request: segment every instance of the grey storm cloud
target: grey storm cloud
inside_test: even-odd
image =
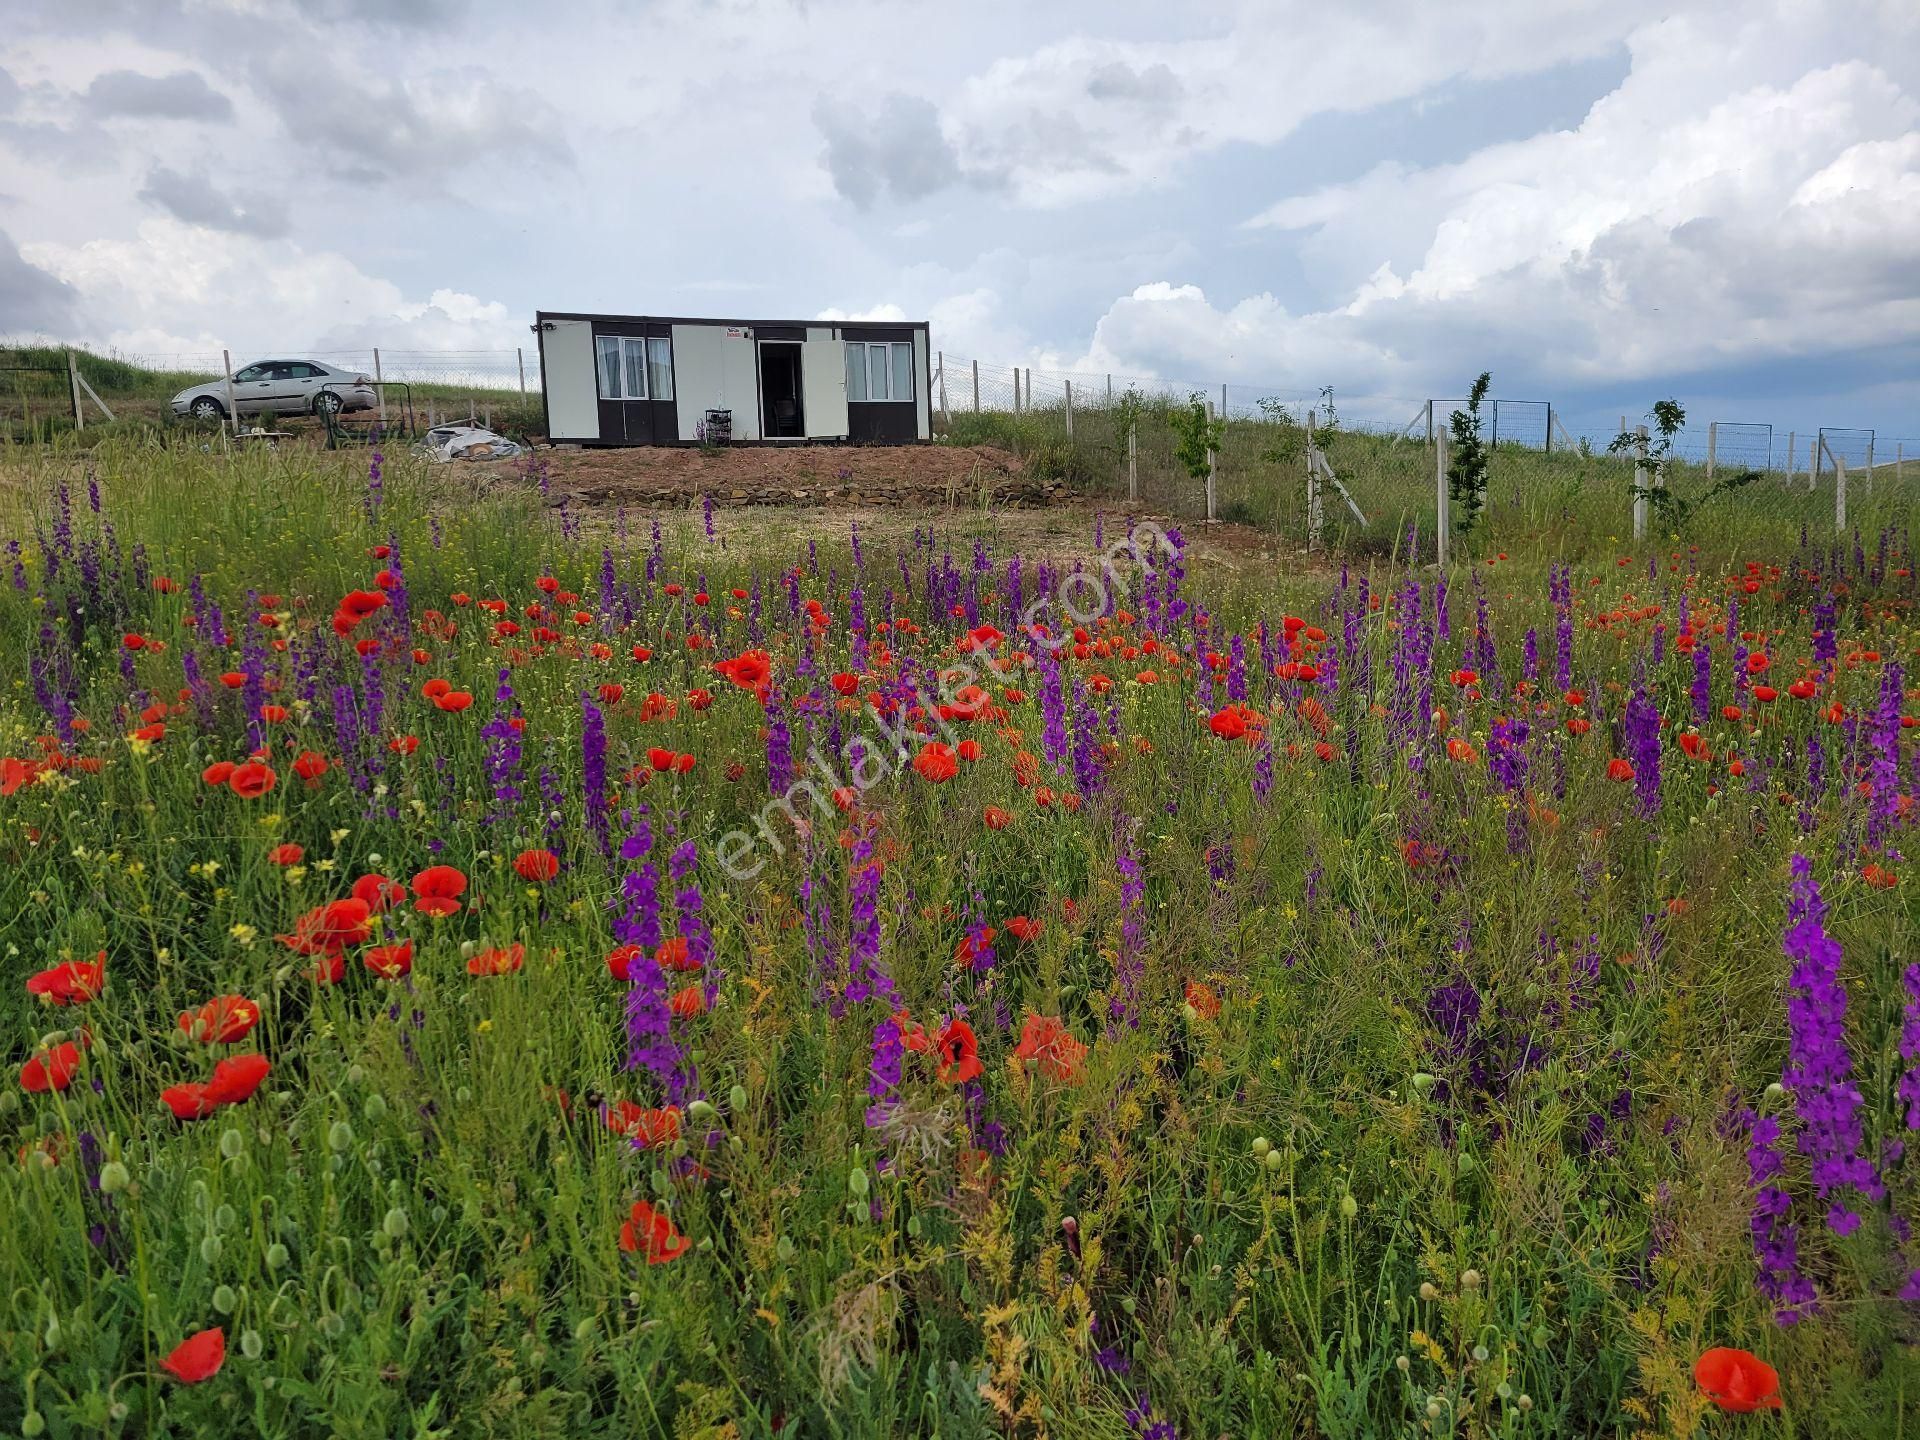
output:
[[[425,85],[401,85],[317,63],[309,53],[283,50],[253,67],[254,88],[275,108],[283,126],[309,158],[356,184],[390,182],[444,174],[450,159],[466,163],[516,157],[571,167],[574,158],[559,117],[540,95],[504,84],[477,69],[435,76]]]
[[[1129,103],[1145,107],[1166,107],[1181,98],[1185,88],[1178,76],[1163,62],[1137,69],[1117,61],[1100,66],[1091,73],[1086,86],[1086,95],[1097,101]]]
[[[289,233],[289,223],[285,201],[277,197],[255,194],[226,194],[204,173],[185,173],[158,165],[150,171],[138,197],[161,208],[185,223],[222,231],[272,239]]]
[[[98,118],[135,118],[213,121],[231,119],[234,110],[230,98],[213,88],[200,73],[183,70],[155,77],[126,69],[101,73],[91,82],[82,99],[88,113]]]
[[[825,141],[824,163],[838,193],[858,208],[867,209],[882,199],[904,202],[919,200],[957,183],[990,188],[1004,178],[992,173],[963,169],[956,150],[942,132],[936,107],[923,98],[897,93],[887,95],[873,113],[821,98],[814,107],[814,120]]]
[[[4,316],[9,335],[61,335],[73,332],[79,296],[72,286],[25,260],[9,234],[0,230],[0,316]]]

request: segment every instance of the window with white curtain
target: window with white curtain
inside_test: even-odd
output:
[[[671,341],[667,336],[649,337],[647,342],[648,358],[648,383],[652,399],[669,402],[674,396],[671,350]]]
[[[914,348],[912,342],[880,342],[846,341],[847,397],[850,402],[883,401],[910,402],[915,400],[914,373]]]
[[[643,337],[617,336],[596,337],[600,398],[612,400],[644,400],[649,398],[649,342]],[[660,398],[670,398],[670,354],[663,349],[660,356],[667,361],[669,394]],[[655,342],[664,347],[669,343],[662,340]]]

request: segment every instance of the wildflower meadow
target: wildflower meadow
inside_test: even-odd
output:
[[[1223,558],[1200,527],[1086,507],[1068,544],[1021,548],[990,509],[792,522],[761,510],[547,508],[535,474],[485,484],[410,460],[101,447],[0,465],[0,1046],[0,1428],[23,1435],[886,1437],[1895,1436],[1920,1433],[1920,835],[1920,632],[1910,531],[1743,527],[1733,552],[1708,528],[1564,555],[1489,528],[1436,569],[1430,535],[1364,557]]]

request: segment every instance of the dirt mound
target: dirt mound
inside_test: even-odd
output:
[[[1046,505],[1068,497],[1063,485],[1026,476],[1016,455],[994,448],[931,444],[899,447],[855,446],[735,447],[717,450],[670,447],[539,451],[532,463],[546,463],[552,503],[586,507],[694,499],[709,495],[718,506],[913,506],[984,502],[1003,507]]]

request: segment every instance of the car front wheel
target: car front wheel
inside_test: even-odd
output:
[[[315,398],[313,405],[314,413],[324,415],[336,415],[342,410],[344,402],[341,396],[331,391],[321,391]]]
[[[223,419],[226,411],[219,401],[210,396],[202,396],[195,399],[189,407],[189,414],[196,419],[206,420]]]

